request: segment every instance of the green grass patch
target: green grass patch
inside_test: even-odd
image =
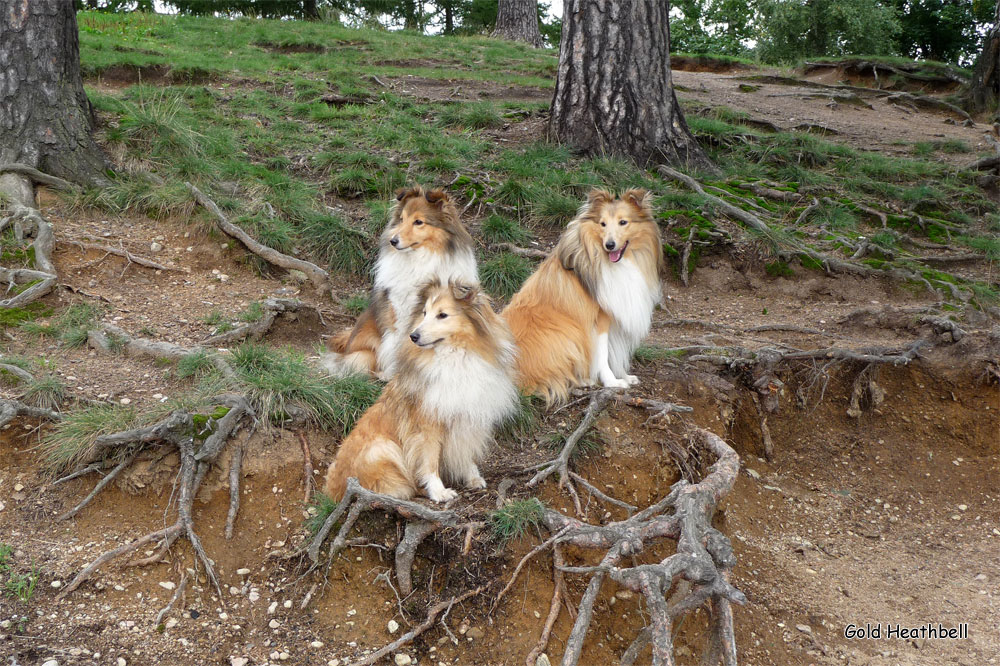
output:
[[[290,419],[309,422],[324,429],[338,429],[343,432],[349,431],[358,417],[377,399],[381,389],[377,384],[361,376],[334,378],[323,375],[306,364],[304,355],[291,349],[279,350],[255,343],[246,343],[233,350],[229,361],[238,375],[238,382],[258,414],[270,424],[280,424]]]
[[[677,358],[683,353],[679,351],[655,345],[643,344],[634,350],[633,359],[637,364],[645,366],[650,365],[663,360]]]
[[[45,409],[56,410],[60,405],[65,397],[66,387],[56,376],[46,375],[26,384],[20,394],[20,400],[26,404]]]
[[[481,129],[499,127],[505,122],[497,106],[491,102],[476,102],[470,103],[454,104],[446,108],[440,115],[440,123],[447,127],[461,127],[471,129]]]
[[[493,214],[486,218],[481,224],[481,235],[488,244],[504,243],[522,244],[530,240],[530,233],[517,221],[501,215]]]
[[[311,537],[315,537],[331,514],[335,511],[339,504],[323,492],[316,492],[313,496],[307,511],[310,515],[305,522],[305,526]]]
[[[176,372],[178,378],[184,379],[203,376],[213,371],[214,367],[212,359],[207,351],[202,349],[186,355],[180,358],[177,363]]]
[[[509,501],[501,508],[492,512],[487,521],[494,539],[502,543],[506,543],[525,535],[533,528],[537,529],[543,519],[545,507],[539,499],[535,498]]]
[[[509,300],[517,291],[534,270],[534,264],[527,258],[505,251],[487,260],[480,265],[480,279],[487,292],[494,296],[503,300]]]
[[[498,429],[496,435],[498,439],[513,442],[521,442],[532,436],[538,428],[543,410],[543,403],[539,398],[519,392],[519,401],[517,409],[514,415],[502,423]]]
[[[43,438],[38,449],[45,467],[55,474],[76,467],[80,463],[90,459],[94,452],[94,444],[97,437],[135,427],[138,421],[138,416],[135,410],[129,407],[115,405],[97,404],[66,414]]]
[[[359,315],[369,306],[369,298],[367,294],[361,293],[357,294],[354,294],[341,301],[342,306],[348,314],[355,316]]]

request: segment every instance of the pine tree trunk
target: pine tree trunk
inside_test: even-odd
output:
[[[539,48],[543,46],[543,42],[539,27],[537,0],[499,0],[497,20],[492,36],[498,38],[527,43],[534,47]]]
[[[0,14],[0,104],[0,162],[19,162],[76,183],[95,184],[104,182],[105,160],[91,135],[94,123],[93,111],[84,91],[80,72],[78,32],[74,6],[69,0],[7,0]]]
[[[320,17],[317,5],[317,0],[303,0],[303,17],[308,20],[318,20]]]
[[[964,108],[971,114],[980,113],[989,110],[997,111],[1000,100],[1000,0],[996,5],[994,26],[986,36],[983,48],[976,61],[973,76],[963,93]]]
[[[630,3],[607,0],[566,0],[564,14],[557,79],[549,127],[550,136],[589,155],[613,155],[630,158],[642,165],[659,162],[714,171],[714,167],[687,127],[673,89],[669,56],[669,2],[658,0],[634,0]]]

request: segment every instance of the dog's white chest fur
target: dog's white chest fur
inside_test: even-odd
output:
[[[436,352],[434,361],[423,370],[425,389],[422,395],[423,408],[450,427],[442,453],[442,463],[447,476],[459,475],[484,457],[494,427],[513,414],[518,403],[518,393],[510,373],[513,366],[514,351],[512,345],[504,356],[506,361],[497,366],[476,355],[460,349],[441,349]]]
[[[376,290],[388,289],[388,297],[396,318],[394,329],[385,334],[377,354],[378,367],[386,378],[394,374],[396,353],[400,344],[408,334],[409,318],[416,305],[420,286],[435,277],[446,283],[451,280],[459,280],[467,284],[478,284],[478,274],[475,256],[471,249],[463,249],[451,254],[443,254],[417,249],[408,251],[384,250],[375,267],[374,286]]]
[[[617,377],[622,377],[628,371],[633,353],[640,343],[649,333],[653,310],[662,297],[658,279],[651,286],[638,266],[626,256],[621,261],[603,267],[596,295],[599,305],[614,318],[609,331],[609,366]]]

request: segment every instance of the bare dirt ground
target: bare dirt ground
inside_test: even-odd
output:
[[[767,419],[776,450],[765,460],[759,414],[739,370],[667,359],[639,367],[639,395],[691,405],[695,410],[662,429],[646,425],[646,414],[626,406],[611,407],[597,423],[603,445],[579,458],[577,470],[606,491],[642,507],[664,495],[672,483],[706,463],[676,435],[686,422],[716,431],[739,451],[744,468],[715,521],[737,550],[733,582],[750,600],[734,611],[740,659],[750,665],[844,664],[877,666],[999,663],[1000,651],[1000,390],[997,380],[1000,340],[997,314],[969,309],[957,313],[967,334],[959,343],[942,339],[902,309],[935,305],[930,297],[880,280],[830,276],[798,268],[792,277],[773,278],[719,255],[703,257],[688,289],[667,275],[664,308],[656,313],[651,342],[672,347],[699,345],[810,349],[905,345],[924,335],[936,343],[909,366],[882,365],[874,373],[885,400],[853,418],[847,414],[853,382],[864,366],[848,363],[832,365],[811,361],[787,365],[778,411]],[[55,599],[60,587],[97,554],[168,523],[176,456],[143,458],[72,521],[53,520],[94,488],[92,475],[53,488],[39,469],[35,447],[45,426],[17,421],[0,432],[0,541],[14,545],[17,566],[41,572],[38,589],[28,603],[0,594],[0,653],[12,664],[255,664],[346,664],[392,640],[386,624],[393,619],[404,633],[423,619],[423,604],[397,596],[390,570],[402,525],[380,513],[366,516],[354,533],[367,543],[345,550],[324,576],[303,577],[292,554],[305,538],[302,456],[296,436],[280,431],[255,435],[246,445],[242,509],[232,541],[221,535],[228,506],[227,457],[210,473],[196,503],[196,522],[223,583],[222,598],[198,575],[159,628],[154,620],[192,559],[189,546],[179,543],[162,563],[141,568],[114,561],[62,602]],[[107,318],[128,331],[183,344],[197,343],[212,332],[203,319],[216,310],[231,314],[270,294],[302,298],[324,316],[284,318],[267,339],[312,353],[320,340],[351,321],[341,307],[282,276],[260,277],[248,266],[244,252],[188,220],[117,219],[70,210],[63,201],[44,195],[40,205],[57,229],[56,263],[65,288],[46,299],[57,310],[74,301],[103,302]],[[553,592],[551,556],[535,557],[499,608],[490,609],[497,588],[451,609],[446,619],[401,652],[420,664],[522,665],[539,634]],[[906,114],[892,108],[827,110],[822,101],[767,97],[790,87],[765,85],[756,93],[740,93],[732,74],[675,72],[675,79],[700,103],[737,107],[787,128],[803,120],[837,128],[837,140],[870,149],[909,152],[897,143],[953,137],[977,146],[980,129],[945,125],[941,114]],[[10,329],[5,352],[49,357],[74,396],[99,400],[129,399],[141,408],[185,389],[153,361],[61,348]],[[539,541],[538,534],[503,547],[481,529],[467,558],[461,555],[463,534],[444,531],[422,545],[413,571],[416,590],[463,589],[490,581],[503,585],[517,561]],[[614,664],[648,617],[638,597],[605,583],[581,664]],[[462,495],[463,512],[494,508],[499,484],[526,465],[552,457],[551,441],[542,435],[497,446],[486,468],[487,490]],[[969,624],[963,640],[848,640],[843,632],[850,623]],[[165,247],[154,259],[181,271],[155,271],[64,242],[93,239],[147,256],[154,240]],[[707,625],[702,611],[677,627],[678,664],[697,664]],[[314,467],[324,470],[338,444],[329,434],[309,431]],[[546,415],[540,433],[568,433],[579,419],[579,406]],[[564,607],[546,652],[557,663],[573,622]],[[550,481],[538,495],[549,506],[573,512],[567,497]],[[336,298],[364,289],[362,278],[343,278]],[[578,601],[587,579],[569,575],[570,598]],[[568,564],[593,564],[593,554],[569,550]],[[750,329],[790,325],[813,332]],[[587,507],[593,521],[605,510],[594,502]],[[656,559],[670,553],[666,545],[646,555]],[[621,519],[625,514],[612,508],[602,519]],[[528,119],[525,134],[534,134],[538,122]],[[300,605],[311,588],[315,594],[305,610]],[[531,496],[516,485],[511,496]]]
[[[674,71],[673,77],[681,98],[695,101],[710,106],[725,106],[746,111],[751,117],[773,123],[782,130],[791,131],[804,124],[814,124],[834,130],[837,134],[824,135],[827,140],[866,150],[875,150],[890,155],[912,155],[914,143],[955,139],[963,141],[975,152],[992,149],[982,135],[988,126],[980,124],[969,127],[962,126],[962,118],[953,114],[914,111],[887,98],[861,93],[864,105],[836,102],[830,98],[834,91],[802,85],[785,85],[748,79],[750,73],[743,71],[722,73]],[[957,164],[966,164],[976,159],[972,155],[961,153],[938,153],[935,158]],[[825,72],[802,80],[838,86],[842,80]],[[758,87],[755,91],[741,92],[740,85]]]

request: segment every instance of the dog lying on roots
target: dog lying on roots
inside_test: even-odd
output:
[[[628,373],[633,352],[649,332],[653,308],[662,300],[659,273],[664,261],[659,229],[652,216],[650,193],[639,189],[628,190],[617,200],[610,192],[596,188],[564,231],[554,249],[512,299],[503,313],[511,328],[518,348],[517,367],[519,385],[525,392],[542,396],[549,404],[565,401],[573,387],[601,382],[602,386],[624,388],[638,383],[637,377]]]
[[[487,297],[477,287],[454,282],[445,285],[435,280],[420,289],[408,329],[409,337],[398,351],[396,372],[375,404],[367,410],[341,445],[326,477],[325,492],[336,501],[341,500],[349,477],[356,477],[361,485],[373,491],[403,499],[413,498],[421,489],[434,502],[446,502],[458,496],[455,490],[445,486],[444,479],[475,490],[487,486],[478,468],[492,438],[494,427],[514,414],[519,399],[513,376],[515,351],[513,339],[505,321],[494,312]]]
[[[473,239],[460,221],[458,209],[442,189],[427,190],[417,186],[398,191],[389,222],[381,237],[369,307],[360,315],[353,328],[328,340],[329,353],[322,355],[321,364],[330,374],[341,376],[354,373],[376,374],[383,379],[390,379],[395,370],[395,353],[408,332],[404,330],[410,313],[415,305],[420,287],[432,278],[444,283],[455,279],[467,284],[479,284]]]

